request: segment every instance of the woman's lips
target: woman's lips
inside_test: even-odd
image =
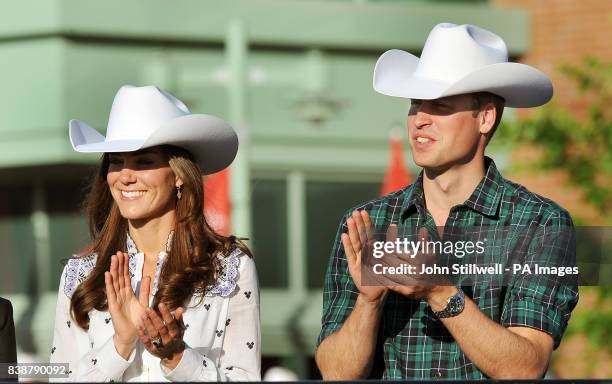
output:
[[[128,191],[120,190],[121,194],[122,200],[136,200],[144,196],[146,192],[141,190],[135,191]]]

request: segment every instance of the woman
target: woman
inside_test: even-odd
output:
[[[103,152],[102,161],[86,202],[93,245],[92,252],[69,260],[60,280],[51,362],[69,364],[69,380],[88,381],[189,381],[260,380],[260,338],[258,286],[254,263],[247,248],[233,236],[225,237],[213,232],[203,216],[203,193],[201,175],[220,171],[232,162],[238,147],[236,134],[228,124],[213,116],[191,114],[180,100],[154,86],[142,87],[124,86],[117,93],[111,110],[106,138],[79,120],[70,121],[70,140],[77,152]]]

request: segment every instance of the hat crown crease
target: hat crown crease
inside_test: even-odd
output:
[[[128,86],[123,86],[117,93],[112,105],[108,123],[106,141],[123,140],[145,140],[157,129],[165,123],[182,116],[190,114],[186,106],[179,100],[155,86],[138,87]]]
[[[489,65],[503,62],[507,62],[507,47],[501,38],[493,33],[472,25],[456,25],[447,23],[436,26],[429,35],[423,49],[419,63],[414,73],[415,77],[435,79],[444,82],[451,83],[467,75],[476,69]]]

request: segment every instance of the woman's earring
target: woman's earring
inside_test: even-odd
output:
[[[176,187],[177,192],[176,195],[179,200],[181,199],[182,195],[182,191],[183,185],[181,185]]]

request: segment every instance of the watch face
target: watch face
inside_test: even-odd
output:
[[[463,301],[460,297],[454,296],[449,300],[448,307],[449,312],[454,313],[461,311],[463,308]]]
[[[464,294],[460,289],[457,294],[450,297],[447,302],[447,306],[443,310],[438,312],[434,312],[436,316],[440,318],[444,318],[456,316],[462,312],[464,308]]]

